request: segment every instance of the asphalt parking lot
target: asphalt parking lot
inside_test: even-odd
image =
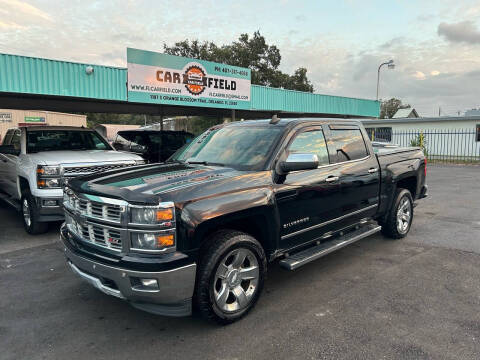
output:
[[[387,240],[380,235],[370,237],[293,272],[285,271],[275,264],[270,267],[265,289],[255,309],[240,322],[224,327],[213,325],[196,316],[188,318],[170,318],[155,316],[136,310],[120,300],[104,295],[80,280],[67,269],[58,240],[58,225],[52,226],[49,233],[38,237],[27,236],[24,232],[18,215],[4,204],[0,203],[0,359],[290,359],[294,358],[389,359],[480,359],[480,167],[450,166],[429,166],[429,198],[421,201],[415,211],[414,223],[408,238],[398,241]]]

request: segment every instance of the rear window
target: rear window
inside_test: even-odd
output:
[[[328,146],[330,154],[330,159],[332,163],[336,163],[354,160],[363,158],[367,156],[368,152],[360,129],[330,129],[330,138],[328,142]]]

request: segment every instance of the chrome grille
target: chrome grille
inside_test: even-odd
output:
[[[112,170],[119,169],[135,165],[134,163],[128,164],[123,163],[121,164],[109,164],[103,165],[81,166],[68,166],[63,168],[63,175],[67,177],[90,174],[92,173],[101,172]]]
[[[71,191],[69,191],[65,194],[64,201],[64,206],[73,210],[77,210],[83,215],[99,219],[104,220],[112,221],[117,223],[121,223],[121,217],[123,212],[125,212],[125,206],[114,204],[108,203],[104,203],[93,201],[80,197]]]
[[[66,214],[66,221],[69,228],[72,232],[87,242],[106,248],[117,251],[122,251],[122,239],[120,230],[108,228],[99,225],[91,224],[82,225],[70,216]]]

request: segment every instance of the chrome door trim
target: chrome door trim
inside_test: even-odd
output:
[[[362,212],[370,210],[378,206],[378,203],[374,204],[366,207],[352,212],[341,216],[313,226],[296,231],[285,235],[281,237],[281,240],[287,239],[293,236],[295,236],[303,233],[312,230],[323,227],[330,224],[346,218],[350,216],[358,214]]]

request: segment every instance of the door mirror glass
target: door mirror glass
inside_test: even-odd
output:
[[[293,153],[289,154],[286,160],[280,163],[280,170],[285,174],[292,171],[307,170],[316,169],[319,164],[319,160],[317,154],[303,153]]]
[[[15,148],[13,145],[3,145],[1,146],[0,147],[0,153],[8,155],[14,155],[18,156],[20,154],[20,150],[16,149]]]

